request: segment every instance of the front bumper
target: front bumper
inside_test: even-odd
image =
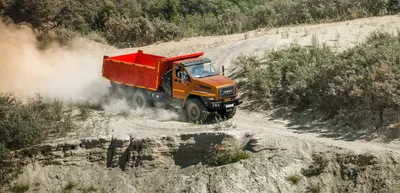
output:
[[[204,101],[204,103],[208,109],[217,110],[225,109],[229,109],[239,105],[243,103],[242,99],[238,98],[235,99],[227,101]]]

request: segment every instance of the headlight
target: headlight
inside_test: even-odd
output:
[[[211,101],[215,101],[215,97],[211,97],[207,98],[207,99]]]

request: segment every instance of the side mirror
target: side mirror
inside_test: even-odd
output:
[[[225,75],[225,69],[223,65],[222,68],[222,75]]]

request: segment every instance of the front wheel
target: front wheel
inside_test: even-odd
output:
[[[196,98],[192,99],[188,99],[187,103],[186,104],[186,113],[190,122],[202,122],[206,121],[208,113],[206,106],[203,103],[200,99]]]
[[[218,113],[221,117],[221,118],[225,119],[229,119],[233,118],[236,113],[237,109],[236,105],[235,107],[229,109],[225,109],[218,111]]]

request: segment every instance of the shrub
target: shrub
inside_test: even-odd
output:
[[[208,159],[207,164],[211,166],[219,166],[228,164],[235,163],[241,160],[250,158],[250,154],[242,150],[232,150],[222,151],[218,150],[214,152],[212,152],[212,153]]]
[[[75,38],[81,36],[81,34],[77,33],[77,32],[70,29],[63,28],[59,27],[55,28],[50,28],[44,27],[38,29],[37,36],[38,42],[37,47],[40,49],[44,49],[46,48],[53,43],[56,43],[62,46],[66,46]]]
[[[252,56],[248,57],[239,57],[234,63],[238,69],[237,73],[244,77],[245,81],[241,82],[241,86],[245,91],[245,96],[251,99],[259,100],[266,104],[268,108],[284,105],[288,105],[305,106],[318,97],[318,93],[315,93],[311,88],[317,80],[320,70],[332,64],[332,60],[335,55],[329,48],[316,46],[306,47],[301,47],[297,45],[293,45],[286,49],[269,53],[265,58],[259,59]]]
[[[92,185],[91,186],[80,188],[79,187],[80,192],[81,190],[82,192],[83,193],[98,192],[96,191],[99,190]]]
[[[374,126],[378,127],[390,124],[383,118],[384,110],[396,110],[400,103],[400,94],[396,92],[400,80],[398,64],[400,57],[396,54],[400,49],[400,43],[397,36],[391,35],[387,33],[377,32],[373,32],[367,39],[365,43],[348,50],[340,54],[341,62],[335,65],[333,71],[328,71],[329,75],[325,78],[330,79],[328,87],[329,91],[326,98],[330,101],[331,107],[335,106],[336,110],[355,112],[361,113],[361,117],[365,117],[369,114],[377,112],[375,116],[371,117],[376,120]]]
[[[76,183],[71,181],[70,180],[67,184],[62,190],[63,193],[67,193],[72,192],[72,190],[78,186],[78,183]]]
[[[15,184],[15,185],[11,187],[10,191],[14,193],[24,193],[29,191],[29,189],[30,189],[28,184]]]
[[[109,43],[112,43],[120,47],[141,46],[146,44],[150,44],[154,42],[155,30],[151,23],[145,18],[139,17],[141,18],[122,18],[116,17],[118,18],[112,18],[108,20],[105,24],[105,30],[104,34]]]
[[[323,173],[328,166],[329,162],[329,161],[325,156],[325,155],[317,153],[312,154],[313,162],[308,168],[302,169],[302,171],[301,171],[304,176],[309,177],[317,176]]]
[[[9,160],[9,149],[6,148],[4,143],[0,143],[0,182],[1,184],[5,184],[9,183],[10,176],[9,174],[11,173],[12,169],[11,164],[6,161],[8,158]]]
[[[400,5],[398,0],[378,0],[374,1],[358,0],[351,1],[347,0],[333,0],[329,1],[319,0],[304,0],[300,1],[292,0],[244,0],[240,1],[234,0],[203,1],[193,0],[170,0],[166,1],[156,0],[145,1],[133,0],[109,0],[105,1],[95,0],[80,1],[76,0],[65,1],[57,0],[30,1],[4,0],[0,3],[0,14],[11,18],[17,23],[25,22],[42,32],[38,33],[43,41],[61,41],[65,40],[64,34],[73,32],[82,35],[86,35],[93,31],[101,35],[111,44],[120,47],[139,46],[160,41],[167,41],[186,36],[210,35],[238,33],[264,27],[270,27],[313,22],[334,21],[381,15],[389,13],[398,13]],[[59,29],[72,32],[59,32],[54,34],[62,36],[62,39],[42,35]]]
[[[389,0],[388,3],[388,12],[391,13],[398,13],[400,10],[400,0]]]
[[[9,152],[10,151],[6,148],[4,143],[0,143],[0,160],[2,160],[6,159],[7,156]]]
[[[82,101],[84,102],[79,102],[75,103],[75,105],[78,109],[79,110],[79,114],[77,116],[78,119],[83,120],[87,120],[89,117],[92,111],[90,110],[103,110],[103,109],[100,103],[94,103],[87,101]]]
[[[310,184],[306,189],[307,192],[312,193],[320,193],[322,188],[321,188],[320,184]]]
[[[238,76],[234,77],[238,80],[245,97],[260,103],[267,109],[283,106],[288,107],[301,107],[312,108],[323,111],[330,116],[342,115],[348,123],[368,123],[364,125],[353,124],[354,127],[382,127],[398,121],[399,117],[387,115],[398,110],[400,103],[400,95],[397,91],[400,80],[398,65],[400,58],[397,54],[400,50],[399,36],[377,31],[370,34],[364,43],[340,53],[334,53],[329,47],[316,45],[304,47],[293,45],[285,49],[268,53],[263,59],[251,56],[241,56],[234,62]]]
[[[249,12],[249,20],[251,20],[246,26],[247,29],[255,29],[263,27],[274,26],[276,26],[278,24],[278,20],[275,16],[276,14],[276,10],[270,5],[265,4],[267,5],[262,5],[255,8]]]
[[[287,180],[293,184],[294,185],[300,184],[298,183],[301,181],[302,177],[298,175],[289,175],[291,176],[287,177]]]
[[[40,135],[37,136],[41,129],[39,126],[38,119],[40,115],[36,113],[33,113],[37,108],[38,103],[33,102],[31,106],[26,106],[16,99],[10,95],[0,95],[0,130],[3,135],[1,135],[0,140],[8,149],[16,149],[25,147],[33,144],[41,140]]]
[[[29,98],[25,101],[20,100],[9,94],[0,94],[0,133],[3,135],[0,135],[0,172],[1,176],[0,181],[3,185],[8,184],[14,173],[18,171],[20,164],[17,160],[13,160],[9,156],[9,151],[25,148],[39,143],[46,139],[53,137],[65,136],[69,132],[76,128],[71,109],[60,101],[47,99],[39,95],[35,97]]]
[[[169,23],[165,21],[159,19],[155,19],[154,21],[153,19],[153,24],[155,31],[154,37],[154,41],[167,41],[181,38],[182,36],[183,38],[183,30],[173,23]]]

